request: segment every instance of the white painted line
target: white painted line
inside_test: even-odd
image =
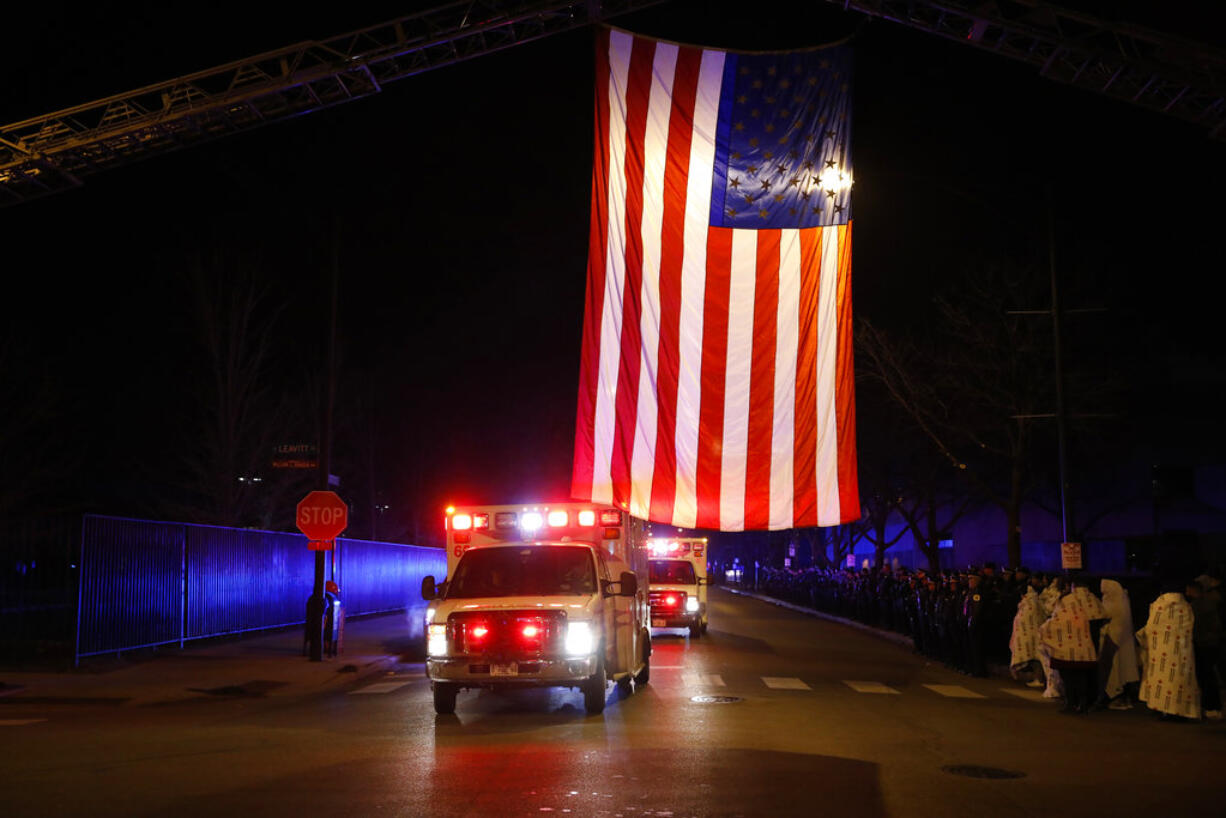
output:
[[[880,694],[890,694],[899,695],[900,691],[879,682],[867,681],[854,681],[844,680],[844,684],[848,686],[857,692],[861,693]]]
[[[798,678],[790,677],[761,677],[763,682],[768,687],[774,689],[811,690],[809,686]]]
[[[385,682],[373,684],[357,690],[350,691],[350,695],[365,694],[386,694],[403,687],[409,684],[409,682]]]
[[[1006,688],[1001,688],[1001,691],[1026,700],[1041,702],[1056,702],[1061,700],[1055,698],[1045,698],[1041,691],[1032,689]]]
[[[683,678],[686,685],[694,687],[725,687],[725,683],[720,674],[710,674],[694,673],[692,674],[685,674]]]
[[[957,685],[924,684],[923,686],[942,696],[954,698],[981,699],[986,697],[968,689]]]
[[[32,719],[0,719],[0,726],[20,726],[48,721],[47,719],[41,718],[34,718]]]

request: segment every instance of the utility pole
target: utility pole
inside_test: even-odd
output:
[[[335,357],[339,267],[338,258],[339,228],[338,223],[334,223],[331,258],[330,307],[329,320],[326,338],[324,390],[321,403],[319,455],[317,480],[319,490],[326,491],[330,490],[333,415],[335,388]],[[308,631],[310,647],[310,661],[323,661],[323,636],[325,601],[325,583],[326,551],[315,551],[312,605],[308,607]]]
[[[1062,322],[1063,312],[1059,292],[1055,245],[1054,206],[1052,188],[1050,183],[1047,187],[1049,255],[1052,324],[1053,330],[1055,366],[1056,408],[1062,531],[1062,542],[1072,542],[1075,530],[1071,478],[1069,472],[1067,454],[1067,414],[1065,402],[1065,383],[1062,348]]]

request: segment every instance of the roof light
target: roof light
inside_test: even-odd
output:
[[[578,512],[577,518],[579,526],[587,527],[594,526],[596,521],[595,511],[586,509]]]
[[[517,512],[496,512],[494,524],[497,529],[512,529],[516,527],[518,519]]]
[[[473,519],[471,515],[464,513],[457,513],[452,518],[452,526],[453,530],[458,531],[470,530],[473,526]]]
[[[564,527],[568,525],[569,521],[569,514],[564,510],[553,510],[548,512],[547,519],[549,527]]]
[[[476,529],[489,529],[489,514],[486,513],[473,514],[473,527]]]
[[[601,525],[612,526],[621,524],[621,513],[613,508],[609,510],[602,510],[600,513],[600,521]]]
[[[540,529],[543,523],[542,515],[538,512],[532,511],[522,513],[520,520],[521,529],[527,532],[534,532]]]

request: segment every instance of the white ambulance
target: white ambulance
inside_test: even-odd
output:
[[[426,671],[431,681],[435,708],[439,714],[453,713],[458,691],[473,688],[562,686],[581,689],[588,714],[602,713],[609,679],[626,693],[649,680],[651,647],[647,598],[647,554],[643,522],[615,508],[589,503],[557,503],[553,504],[449,507],[446,516],[448,575],[442,584],[427,576],[422,583],[422,596],[430,602],[426,617],[427,652]]]
[[[707,538],[653,538],[648,541],[649,565],[649,598],[651,626],[655,628],[688,628],[691,637],[696,638],[706,633],[708,626],[708,605]]]

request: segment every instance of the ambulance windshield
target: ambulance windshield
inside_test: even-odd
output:
[[[446,599],[462,598],[590,594],[596,591],[594,564],[590,548],[534,545],[519,547],[504,547],[475,549],[464,554],[456,569],[454,579],[448,584]]]
[[[650,566],[649,582],[657,584],[679,584],[692,585],[696,583],[695,571],[691,562],[680,560],[651,560]]]

